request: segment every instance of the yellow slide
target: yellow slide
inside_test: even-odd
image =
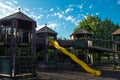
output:
[[[67,50],[59,45],[57,41],[50,41],[50,45],[53,46],[64,53],[64,54],[68,56],[74,61],[77,63],[86,71],[93,74],[95,76],[100,76],[101,75],[101,71],[90,68],[87,64],[78,58],[72,53]]]

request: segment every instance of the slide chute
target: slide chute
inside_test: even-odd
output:
[[[70,57],[73,61],[80,65],[83,69],[89,73],[93,74],[95,76],[100,76],[101,75],[101,71],[94,69],[93,69],[90,67],[83,61],[78,58],[72,53],[67,50],[59,45],[57,41],[50,41],[50,45],[53,46],[62,52],[66,55]]]

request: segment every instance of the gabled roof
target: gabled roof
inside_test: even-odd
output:
[[[86,34],[90,35],[91,33],[81,28],[80,29],[70,35],[82,35]]]
[[[36,33],[47,33],[58,34],[56,32],[49,28],[45,25],[43,28],[39,29]]]
[[[25,20],[33,22],[36,22],[34,20],[30,18],[26,15],[19,11],[19,12],[12,14],[1,19],[0,20],[0,21],[4,20],[17,19]]]
[[[119,28],[113,32],[112,35],[120,35],[120,28]]]

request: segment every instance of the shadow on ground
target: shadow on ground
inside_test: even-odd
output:
[[[106,70],[102,70],[101,69],[102,73],[101,77],[114,78],[120,80],[120,71],[110,71]]]
[[[111,67],[99,66],[95,67],[94,65],[94,69],[101,70],[102,74],[100,77],[96,77],[90,76],[92,75],[86,72],[79,66],[75,67],[66,66],[60,69],[54,68],[50,68],[46,69],[43,71],[38,71],[41,72],[40,75],[41,76],[44,78],[46,77],[50,78],[46,80],[120,80],[120,70],[118,71],[113,71]]]

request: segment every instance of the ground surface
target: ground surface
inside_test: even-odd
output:
[[[43,71],[37,71],[37,73],[40,79],[43,80],[120,80],[120,70],[117,70],[113,71],[112,66],[98,66],[94,68],[98,69],[102,71],[102,75],[99,77],[95,77],[90,74],[86,72],[80,67],[73,67],[67,66],[62,69],[58,70],[57,71],[54,67],[54,69],[50,69]]]

